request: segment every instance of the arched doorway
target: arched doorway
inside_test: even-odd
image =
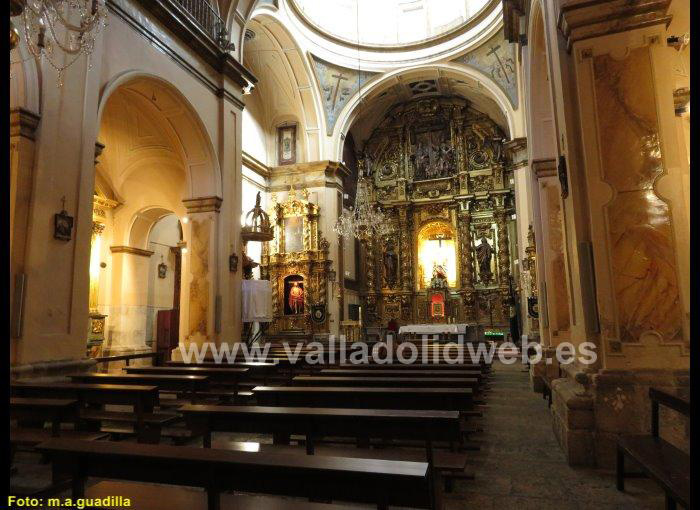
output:
[[[208,137],[195,113],[176,89],[158,79],[140,76],[127,80],[110,90],[102,105],[97,150],[93,224],[99,235],[93,237],[93,263],[99,270],[91,271],[91,315],[102,321],[103,355],[155,349],[159,311],[177,310],[179,324],[174,325],[173,331],[179,331],[179,342],[185,342],[196,336],[198,343],[212,334],[214,299],[216,284],[216,220],[207,206],[220,204],[220,180]],[[91,330],[99,329],[92,318]]]

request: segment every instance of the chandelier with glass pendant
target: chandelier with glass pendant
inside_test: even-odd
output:
[[[333,229],[338,236],[348,239],[353,237],[365,242],[388,235],[392,232],[390,220],[380,208],[372,203],[370,183],[361,170],[358,180],[354,206],[348,210],[344,210]]]
[[[47,61],[58,72],[58,85],[62,85],[64,71],[83,55],[90,55],[93,51],[97,34],[106,26],[107,15],[104,0],[10,0],[10,17],[21,16],[24,30],[24,38],[29,52],[35,57],[45,56]],[[10,32],[11,50],[19,43],[19,33],[11,21]]]

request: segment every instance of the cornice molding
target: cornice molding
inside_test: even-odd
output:
[[[182,68],[200,82],[218,97],[227,99],[242,111],[245,107],[245,103],[224,87],[220,87],[221,83],[212,80],[193,65],[187,57],[175,51],[154,31],[146,27],[138,18],[134,16],[115,0],[107,0],[106,4],[110,11],[123,21],[135,31],[146,39],[157,49],[174,60]],[[216,71],[227,76],[229,75],[223,71],[217,60],[207,59],[191,44],[190,39],[184,39],[178,34],[173,31],[172,19],[164,23],[161,18],[155,16],[156,20],[160,22],[186,44],[209,65]],[[243,74],[239,73],[233,73],[234,76],[229,76],[241,88],[257,83],[257,79],[251,72],[246,69],[246,73],[251,77],[251,81],[246,81],[244,85],[241,85]],[[152,5],[147,0],[135,0],[143,4],[147,10]],[[232,60],[238,66],[245,70],[233,57],[226,53],[228,59]],[[241,75],[236,79],[236,74]]]
[[[533,160],[530,165],[531,169],[534,174],[538,179],[546,177],[557,176],[557,160],[553,158],[549,159],[543,159]]]
[[[35,141],[35,133],[41,119],[39,115],[20,107],[10,110],[10,136],[22,136]]]
[[[262,177],[266,179],[270,178],[271,171],[269,167],[258,160],[249,154],[243,151],[242,154],[242,161],[245,166],[250,169]]]
[[[219,212],[223,199],[217,196],[211,196],[209,197],[200,197],[188,199],[183,199],[182,201],[189,214],[195,213],[212,212]]]
[[[154,253],[153,251],[127,246],[111,246],[109,250],[113,253],[124,253],[139,256],[147,257],[151,257]]]
[[[668,26],[673,17],[667,13],[671,0],[565,0],[560,7],[557,16],[557,22],[558,28],[565,38],[567,43],[567,50],[570,52],[574,44],[579,41],[650,26],[661,24]]]

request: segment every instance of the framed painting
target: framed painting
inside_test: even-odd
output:
[[[278,161],[279,165],[287,165],[296,163],[296,125],[291,125],[287,126],[282,126],[278,127]]]

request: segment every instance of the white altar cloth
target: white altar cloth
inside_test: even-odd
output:
[[[413,324],[399,327],[399,334],[409,333],[412,334],[430,334],[434,335],[441,334],[450,334],[454,335],[461,334],[465,334],[468,326],[468,324]]]
[[[243,322],[272,322],[272,306],[271,283],[267,280],[242,280],[242,308]]]

